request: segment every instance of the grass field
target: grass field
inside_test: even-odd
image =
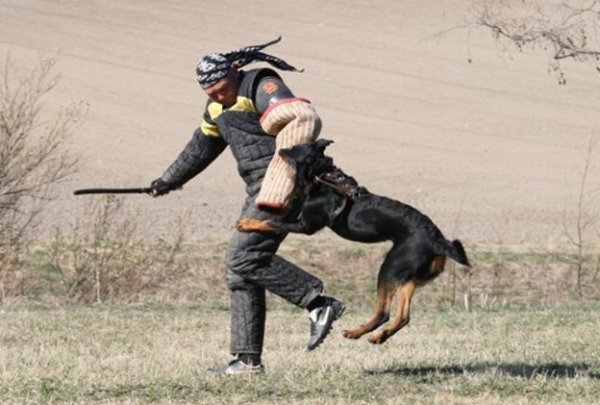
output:
[[[530,308],[475,309],[415,310],[410,325],[382,346],[372,346],[365,340],[349,341],[340,336],[341,330],[364,321],[370,314],[367,310],[350,308],[338,322],[332,335],[315,352],[307,352],[308,320],[304,312],[277,304],[268,314],[268,326],[264,358],[267,374],[260,376],[233,378],[208,377],[203,373],[207,367],[224,364],[230,360],[227,352],[229,321],[227,307],[212,304],[206,305],[49,306],[14,305],[0,309],[0,401],[1,405],[22,404],[299,404],[572,404],[600,404],[600,350],[598,339],[600,328],[600,304]]]
[[[351,342],[341,337],[341,330],[358,326],[372,314],[375,297],[375,278],[387,247],[291,238],[280,253],[326,281],[327,292],[346,302],[348,309],[322,347],[311,353],[305,349],[309,331],[308,315],[270,294],[264,361],[267,374],[223,379],[206,376],[207,367],[227,365],[229,337],[228,295],[223,278],[224,241],[207,241],[203,244],[147,245],[124,233],[128,237],[88,246],[86,238],[59,239],[56,245],[37,245],[21,254],[17,270],[1,269],[0,332],[0,404],[290,404],[526,404],[600,404],[600,348],[597,340],[600,329],[600,271],[597,250],[590,249],[583,257],[568,249],[551,251],[545,249],[474,246],[466,247],[474,267],[469,272],[450,263],[445,273],[416,294],[410,325],[382,346],[371,346],[366,339]]]

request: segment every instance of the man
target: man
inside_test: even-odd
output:
[[[212,53],[201,58],[196,67],[197,81],[209,97],[201,123],[184,149],[162,176],[151,183],[151,195],[156,197],[180,187],[201,172],[229,146],[237,162],[238,172],[246,184],[247,197],[242,209],[242,217],[264,219],[277,215],[297,215],[302,201],[293,200],[294,172],[277,154],[277,150],[317,139],[321,126],[320,119],[308,100],[295,97],[276,72],[268,67],[245,71],[239,70],[249,63],[263,61],[280,70],[299,71],[280,59],[260,51],[266,47],[280,41],[279,38],[265,44],[225,53]],[[323,294],[323,282],[275,253],[286,236],[264,233],[244,233],[235,231],[226,254],[226,278],[231,300],[231,338],[230,351],[236,358],[224,368],[210,371],[221,374],[255,373],[265,371],[261,362],[266,318],[265,289],[309,311],[310,335],[307,347],[311,351],[321,344],[330,331],[333,323],[344,312],[344,304]]]

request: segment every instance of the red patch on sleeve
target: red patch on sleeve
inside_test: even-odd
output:
[[[278,85],[275,82],[269,81],[262,86],[262,88],[265,93],[270,95],[277,91],[279,89]]]

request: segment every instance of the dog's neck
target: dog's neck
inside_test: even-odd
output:
[[[333,188],[342,194],[350,198],[354,198],[364,193],[365,189],[359,186],[358,182],[352,177],[345,174],[342,170],[335,166],[332,166],[332,168],[324,173],[316,177],[317,182]]]

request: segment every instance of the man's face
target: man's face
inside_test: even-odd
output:
[[[236,103],[237,95],[237,84],[238,75],[236,70],[232,68],[232,71],[224,78],[212,86],[205,89],[204,90],[211,99],[218,103],[228,107]]]

